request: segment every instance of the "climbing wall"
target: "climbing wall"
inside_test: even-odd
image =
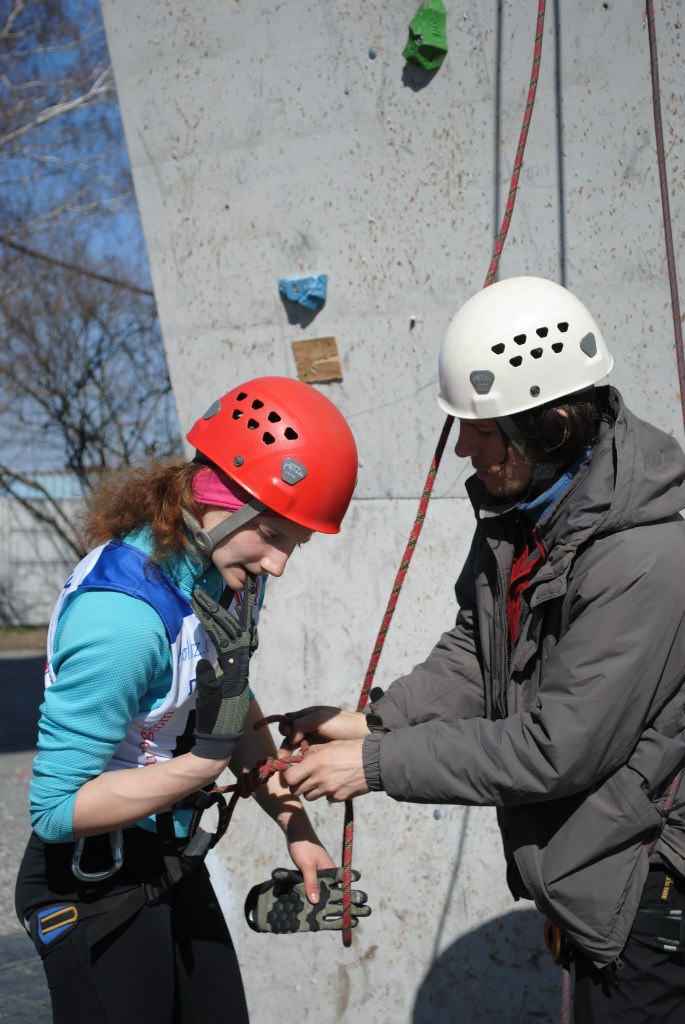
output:
[[[216,397],[242,378],[274,372],[311,381],[339,405],[353,426],[360,450],[359,487],[340,537],[318,537],[294,557],[284,578],[269,586],[252,682],[266,711],[283,711],[317,702],[354,706],[443,420],[435,401],[437,351],[451,314],[483,284],[504,209],[529,86],[538,3],[446,0],[448,54],[437,70],[408,65],[402,55],[418,0],[202,0],[101,0],[179,417],[185,427]],[[380,795],[356,801],[355,863],[374,910],[345,950],[338,935],[258,936],[244,926],[241,905],[248,888],[287,861],[280,834],[245,801],[212,862],[212,872],[239,952],[253,1021],[264,1024],[291,1016],[321,1024],[435,1024],[558,1019],[561,978],[543,948],[540,917],[531,906],[514,905],[506,889],[497,831],[492,810],[399,805]],[[617,359],[612,379],[636,411],[683,438],[659,193],[644,1],[548,3],[538,90],[512,224],[499,276],[532,273],[565,282],[592,309]],[[474,522],[462,487],[467,470],[448,449],[421,539],[375,680],[383,686],[423,657],[455,616],[453,586]],[[682,2],[663,0],[655,4],[674,239],[679,259],[684,246]],[[316,804],[311,815],[336,857],[341,846],[342,808]]]

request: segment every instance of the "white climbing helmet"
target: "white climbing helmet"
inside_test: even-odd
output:
[[[439,405],[447,413],[463,419],[484,419],[504,417],[539,406],[596,384],[610,372],[614,362],[597,324],[584,305],[564,287],[543,278],[525,276],[502,280],[478,292],[461,307],[450,323],[439,354]]]

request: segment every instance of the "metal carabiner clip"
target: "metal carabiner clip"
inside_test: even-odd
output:
[[[80,863],[84,848],[86,839],[81,837],[75,844],[71,865],[71,869],[74,876],[81,881],[89,882],[105,880],[113,876],[121,867],[123,863],[123,835],[121,829],[115,829],[109,833],[110,848],[112,855],[112,863],[110,867],[102,871],[94,872],[86,872],[82,870]]]

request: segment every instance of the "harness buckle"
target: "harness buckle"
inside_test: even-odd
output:
[[[173,887],[174,883],[167,872],[165,872],[153,880],[142,883],[141,886],[145,903],[149,906],[155,906],[160,903],[167,890]]]
[[[109,833],[109,840],[112,857],[112,863],[109,868],[94,872],[86,872],[81,867],[81,861],[86,841],[85,837],[79,839],[75,844],[71,864],[72,873],[79,881],[90,882],[101,881],[112,877],[121,867],[123,863],[123,835],[121,829],[115,829]]]

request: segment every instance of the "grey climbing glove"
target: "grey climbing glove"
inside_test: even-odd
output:
[[[225,759],[230,757],[242,733],[250,702],[250,696],[248,687],[250,658],[257,645],[256,628],[251,620],[257,591],[255,576],[247,574],[238,620],[201,589],[195,589],[191,602],[192,608],[211,639],[217,652],[218,666],[216,670],[208,660],[202,659],[197,663],[196,676],[197,701],[196,705],[195,744],[191,751],[197,756],[213,759]]]
[[[245,904],[245,914],[248,925],[255,931],[282,934],[308,931],[331,930],[342,930],[342,867],[318,871],[320,902],[315,905],[309,903],[306,896],[303,877],[299,871],[278,867],[272,873],[271,879],[253,887],[248,894]],[[354,928],[359,918],[368,917],[372,910],[367,904],[367,894],[361,890],[351,890],[351,923]],[[352,871],[352,880],[356,882],[360,876],[358,871]]]

